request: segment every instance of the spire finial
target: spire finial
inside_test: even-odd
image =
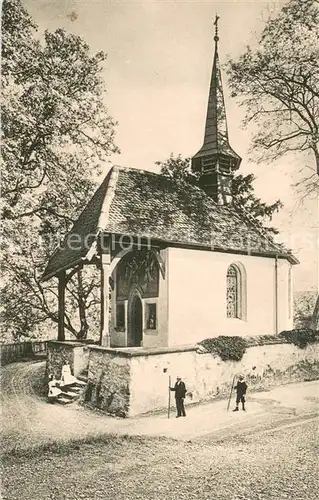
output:
[[[221,18],[216,14],[215,20],[214,22],[215,28],[215,32],[214,41],[217,42],[218,42],[219,39],[218,34],[218,20]]]

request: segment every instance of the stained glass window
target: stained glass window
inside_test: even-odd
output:
[[[240,285],[239,281],[240,279],[239,272],[235,266],[231,265],[228,269],[227,274],[227,317],[231,318],[235,318],[239,317],[239,296],[240,288],[239,290]]]

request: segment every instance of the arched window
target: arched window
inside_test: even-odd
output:
[[[241,264],[231,264],[227,271],[227,289],[226,293],[227,315],[228,318],[237,318],[246,320],[246,275],[244,266]]]

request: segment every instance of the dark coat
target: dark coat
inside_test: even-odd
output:
[[[185,398],[186,392],[187,392],[185,384],[183,381],[181,381],[175,383],[174,388],[170,388],[170,390],[175,392],[175,398],[177,399],[181,398]]]
[[[244,395],[246,394],[247,389],[247,385],[245,381],[238,381],[236,386],[235,387],[237,394]]]

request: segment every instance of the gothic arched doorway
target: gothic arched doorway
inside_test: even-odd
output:
[[[138,291],[131,296],[129,303],[128,310],[128,332],[127,345],[136,347],[141,346],[143,334],[143,320],[142,303],[141,298]]]

